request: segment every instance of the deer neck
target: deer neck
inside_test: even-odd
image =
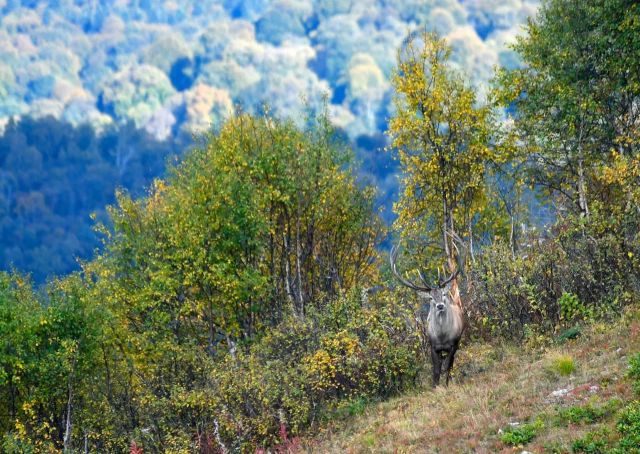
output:
[[[451,289],[450,291],[452,300],[452,304],[460,308],[460,310],[463,310],[463,307],[460,295],[459,284],[458,286],[457,278],[456,278],[452,281],[451,285]]]

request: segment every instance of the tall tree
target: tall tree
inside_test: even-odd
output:
[[[514,47],[524,62],[524,68],[498,73],[498,99],[509,109],[522,145],[522,154],[527,162],[532,182],[545,188],[565,202],[564,207],[588,217],[592,202],[606,198],[607,186],[597,179],[600,169],[619,154],[637,155],[640,136],[640,110],[638,106],[640,88],[640,5],[631,0],[550,0],[544,2],[537,17],[528,23],[524,36],[520,37]]]
[[[206,382],[206,366],[228,352],[233,356],[239,344],[250,344],[290,312],[302,319],[310,306],[320,306],[329,298],[371,279],[375,274],[375,247],[381,235],[381,222],[375,210],[372,189],[360,187],[349,167],[351,155],[334,137],[326,116],[310,120],[310,130],[301,130],[289,121],[241,114],[228,120],[218,133],[211,133],[200,146],[190,151],[179,165],[172,169],[166,181],[157,180],[146,199],[135,200],[123,193],[118,194],[118,205],[109,209],[113,227],[102,231],[106,234],[106,251],[84,269],[95,283],[92,287],[95,300],[107,302],[131,330],[120,349],[131,352],[135,380],[145,392],[168,396],[177,382],[189,389]],[[133,405],[132,398],[145,400],[130,390],[120,401]],[[149,418],[154,409],[140,408],[139,412]]]
[[[500,150],[491,146],[492,130],[492,112],[489,106],[479,105],[474,92],[448,64],[451,49],[437,35],[424,31],[409,36],[398,54],[397,68],[393,76],[395,114],[390,122],[388,133],[392,138],[392,147],[397,148],[403,172],[403,193],[396,207],[399,216],[397,224],[407,235],[440,235],[451,271],[455,269],[455,250],[452,240],[456,235],[466,236],[471,247],[482,217],[488,207],[486,175],[489,163],[501,161]]]

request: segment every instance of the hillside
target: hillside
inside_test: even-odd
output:
[[[460,350],[455,382],[448,387],[427,388],[375,405],[365,407],[359,416],[334,422],[324,429],[321,436],[304,444],[307,452],[363,453],[368,452],[475,452],[480,453],[501,452],[505,453],[527,451],[535,453],[550,452],[574,452],[605,452],[604,446],[614,446],[619,436],[616,427],[620,409],[633,399],[632,382],[626,377],[630,358],[640,350],[640,313],[637,308],[612,325],[598,324],[590,327],[577,339],[539,350],[481,344],[467,346]],[[594,433],[604,434],[591,437],[592,444],[581,451],[575,441]],[[504,435],[511,428],[513,436]],[[509,437],[514,445],[505,442]]]
[[[535,15],[539,0],[518,0],[513,2],[440,0],[431,2],[410,0],[388,2],[380,0],[315,2],[309,0],[89,1],[23,1],[0,1],[0,270],[29,273],[37,284],[79,270],[79,261],[90,260],[100,243],[89,215],[94,212],[102,222],[106,205],[114,204],[116,187],[138,196],[145,193],[153,179],[164,177],[168,156],[181,156],[192,143],[192,136],[217,128],[238,109],[261,114],[265,102],[278,117],[302,119],[307,108],[320,111],[326,100],[332,121],[358,154],[357,174],[379,188],[377,203],[385,208],[385,221],[392,221],[391,207],[398,194],[397,166],[389,153],[379,152],[387,143],[383,134],[393,110],[391,76],[396,60],[396,52],[409,31],[425,26],[447,37],[454,51],[453,60],[484,93],[495,66],[514,68],[520,59],[508,46],[528,18]]]

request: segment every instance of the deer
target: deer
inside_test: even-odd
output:
[[[464,314],[457,283],[457,278],[461,270],[461,264],[458,260],[458,266],[446,279],[440,280],[436,286],[428,284],[422,273],[418,270],[418,275],[423,285],[416,284],[405,278],[398,272],[396,264],[400,246],[396,245],[391,248],[390,257],[391,270],[400,283],[416,291],[420,297],[424,298],[429,305],[426,327],[426,336],[429,340],[432,365],[432,384],[434,388],[439,385],[441,373],[445,373],[447,387],[450,380],[450,374],[463,332],[465,328]]]

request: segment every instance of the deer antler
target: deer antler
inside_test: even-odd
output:
[[[457,267],[446,279],[442,280],[440,277],[440,273],[438,269],[438,285],[430,285],[425,278],[421,270],[418,270],[418,276],[423,285],[419,285],[403,277],[397,270],[396,262],[400,248],[400,244],[392,246],[390,254],[390,262],[392,271],[396,278],[404,285],[417,291],[430,291],[436,288],[443,288],[457,277],[462,272],[465,259],[463,259],[460,249],[456,243],[456,242],[460,243],[461,248],[464,249],[464,243],[461,237],[454,232],[448,231],[445,233],[453,240],[452,244],[455,249],[456,254],[455,255]]]
[[[390,254],[390,263],[392,271],[396,278],[404,285],[414,290],[419,291],[428,292],[434,289],[436,287],[429,286],[421,272],[419,271],[419,276],[423,284],[423,286],[418,285],[410,281],[402,276],[397,270],[396,262],[400,246],[399,244],[392,246]]]

